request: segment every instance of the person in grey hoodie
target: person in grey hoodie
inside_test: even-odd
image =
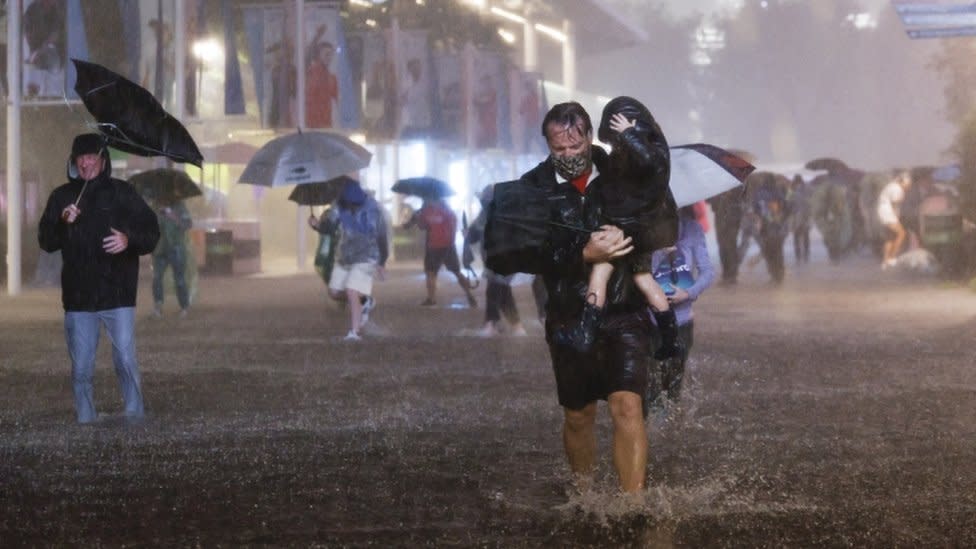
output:
[[[350,310],[350,329],[344,340],[354,341],[360,339],[359,331],[364,324],[364,315],[372,306],[372,287],[375,278],[383,279],[385,266],[389,253],[387,223],[379,204],[363,190],[358,182],[349,180],[338,199],[335,207],[330,208],[315,228],[320,234],[338,230],[339,237],[335,254],[335,262],[329,282],[329,294],[334,300],[347,302]]]

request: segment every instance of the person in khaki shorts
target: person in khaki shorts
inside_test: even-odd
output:
[[[350,313],[350,329],[344,340],[356,341],[360,339],[359,331],[365,322],[365,316],[372,307],[372,287],[375,278],[383,279],[384,268],[389,252],[386,222],[377,202],[362,189],[358,182],[350,181],[344,188],[337,202],[337,207],[329,209],[317,228],[321,232],[338,229],[338,240],[335,263],[328,285],[330,297],[338,301],[347,301]]]

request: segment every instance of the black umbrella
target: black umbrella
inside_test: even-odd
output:
[[[414,195],[424,198],[443,198],[455,194],[452,188],[445,182],[439,179],[431,177],[416,177],[398,180],[392,187],[392,191],[402,194]]]
[[[352,178],[344,175],[327,181],[302,184],[297,185],[290,194],[288,199],[300,205],[316,206],[330,204],[339,196],[348,181],[356,181]]]
[[[846,171],[850,169],[844,162],[838,159],[830,157],[822,157],[810,161],[805,164],[805,167],[810,170],[821,171],[826,171],[829,173],[836,173]]]
[[[487,204],[488,212],[484,236],[485,265],[495,273],[506,275],[518,272],[537,274],[541,272],[544,265],[545,250],[555,231],[591,232],[580,226],[568,225],[552,219],[553,205],[567,197],[526,181],[516,180],[494,184],[491,201]]]
[[[166,112],[149,91],[127,79],[97,64],[72,58],[77,70],[77,78],[74,89],[78,93],[87,109],[95,118],[98,130],[108,139],[108,144],[116,149],[142,156],[164,156],[178,162],[183,162],[200,166],[204,158],[187,130],[179,121]]]
[[[149,199],[164,203],[168,203],[202,195],[201,189],[185,172],[169,168],[160,168],[139,173],[129,178],[129,182],[133,185],[140,194]]]

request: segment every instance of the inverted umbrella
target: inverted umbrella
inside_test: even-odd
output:
[[[107,138],[109,146],[141,156],[164,156],[178,162],[183,162],[200,166],[203,158],[196,144],[184,126],[175,118],[168,114],[148,90],[98,64],[72,59],[77,71],[75,89],[87,109],[95,117],[97,129]]]
[[[185,172],[169,168],[160,168],[139,173],[129,178],[129,182],[133,185],[140,194],[147,198],[163,202],[173,202],[202,195],[201,189]]]
[[[848,170],[849,168],[844,162],[836,158],[828,157],[821,157],[810,161],[805,164],[805,167],[810,170],[825,171],[832,173],[842,172]]]
[[[669,186],[678,207],[686,206],[712,197],[743,184],[747,176],[754,171],[755,167],[744,159],[719,147],[700,143],[670,147],[671,166]]]
[[[330,204],[338,197],[347,183],[347,182],[356,180],[344,175],[327,181],[321,182],[315,182],[297,185],[289,195],[288,199],[300,205],[316,206]]]
[[[395,183],[391,189],[394,192],[402,194],[414,195],[423,198],[443,198],[455,194],[453,189],[445,182],[439,179],[425,176],[426,177],[418,177],[401,179]]]
[[[371,153],[363,147],[342,134],[327,132],[300,132],[275,138],[256,151],[246,166],[238,182],[248,184],[271,187],[277,187],[327,181],[365,168],[370,164]]]

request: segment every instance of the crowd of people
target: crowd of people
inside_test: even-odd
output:
[[[516,272],[532,275],[538,316],[543,325],[559,403],[563,410],[562,439],[569,468],[581,490],[590,484],[597,462],[597,403],[606,400],[612,424],[612,458],[621,491],[632,494],[644,490],[648,457],[646,421],[650,410],[679,401],[686,363],[694,341],[693,304],[717,277],[723,285],[735,284],[750,245],[755,240],[774,284],[785,278],[784,244],[792,233],[796,263],[810,261],[810,229],[816,227],[833,262],[867,244],[876,249],[883,269],[891,268],[906,245],[918,245],[921,236],[920,209],[925,197],[934,192],[930,174],[902,170],[879,176],[848,169],[830,170],[810,181],[762,171],[751,174],[744,185],[710,198],[722,272],[718,276],[709,255],[701,211],[693,205],[678,206],[669,187],[670,155],[667,140],[648,109],[635,98],[617,97],[604,107],[597,135],[612,151],[593,146],[593,126],[589,114],[576,101],[556,104],[540,124],[550,155],[516,181],[484,188],[481,213],[464,233],[466,250],[482,245],[485,273],[485,317],[478,335],[498,336],[505,318],[510,335],[527,336],[511,287]],[[179,200],[144,201],[130,184],[112,177],[104,138],[94,133],[76,137],[69,158],[68,182],[52,192],[39,226],[39,243],[46,252],[61,251],[65,263],[61,274],[66,343],[71,362],[77,421],[86,424],[97,419],[92,383],[100,326],[105,326],[113,346],[113,359],[122,390],[126,417],[138,421],[144,414],[133,331],[139,256],[153,253],[153,315],[162,315],[164,271],[170,267],[181,315],[186,315],[190,302],[184,271],[187,262],[186,231],[193,221]],[[332,298],[345,304],[350,316],[346,341],[358,341],[375,305],[374,282],[382,279],[389,254],[389,222],[380,204],[354,180],[349,180],[331,206],[307,223],[323,236],[315,262]],[[431,195],[405,225],[425,231],[424,271],[427,291],[422,306],[437,305],[437,277],[442,266],[453,274],[471,309],[478,305],[473,281],[464,274],[455,246],[458,218],[443,199]],[[492,229],[521,212],[503,212],[492,194],[512,191],[510,185],[545,197],[546,211],[537,221],[545,237],[507,243],[519,253],[501,256],[490,246]]]
[[[862,253],[868,253],[877,258],[882,270],[890,270],[899,266],[899,258],[913,257],[908,252],[921,253],[926,272],[937,271],[948,277],[957,275],[965,267],[961,245],[963,221],[957,210],[958,195],[951,183],[934,181],[932,168],[899,169],[877,172],[867,172],[839,166],[820,171],[808,182],[797,174],[791,179],[782,174],[760,171],[750,175],[743,190],[735,189],[709,199],[713,213],[721,267],[720,284],[731,285],[737,283],[740,267],[764,260],[772,283],[782,284],[785,274],[784,246],[791,238],[795,264],[801,265],[810,261],[811,231],[815,228],[820,235],[829,261],[835,263]],[[754,241],[760,252],[750,257],[749,250]],[[939,234],[935,234],[934,223],[939,225]],[[906,264],[917,268],[918,261]]]

